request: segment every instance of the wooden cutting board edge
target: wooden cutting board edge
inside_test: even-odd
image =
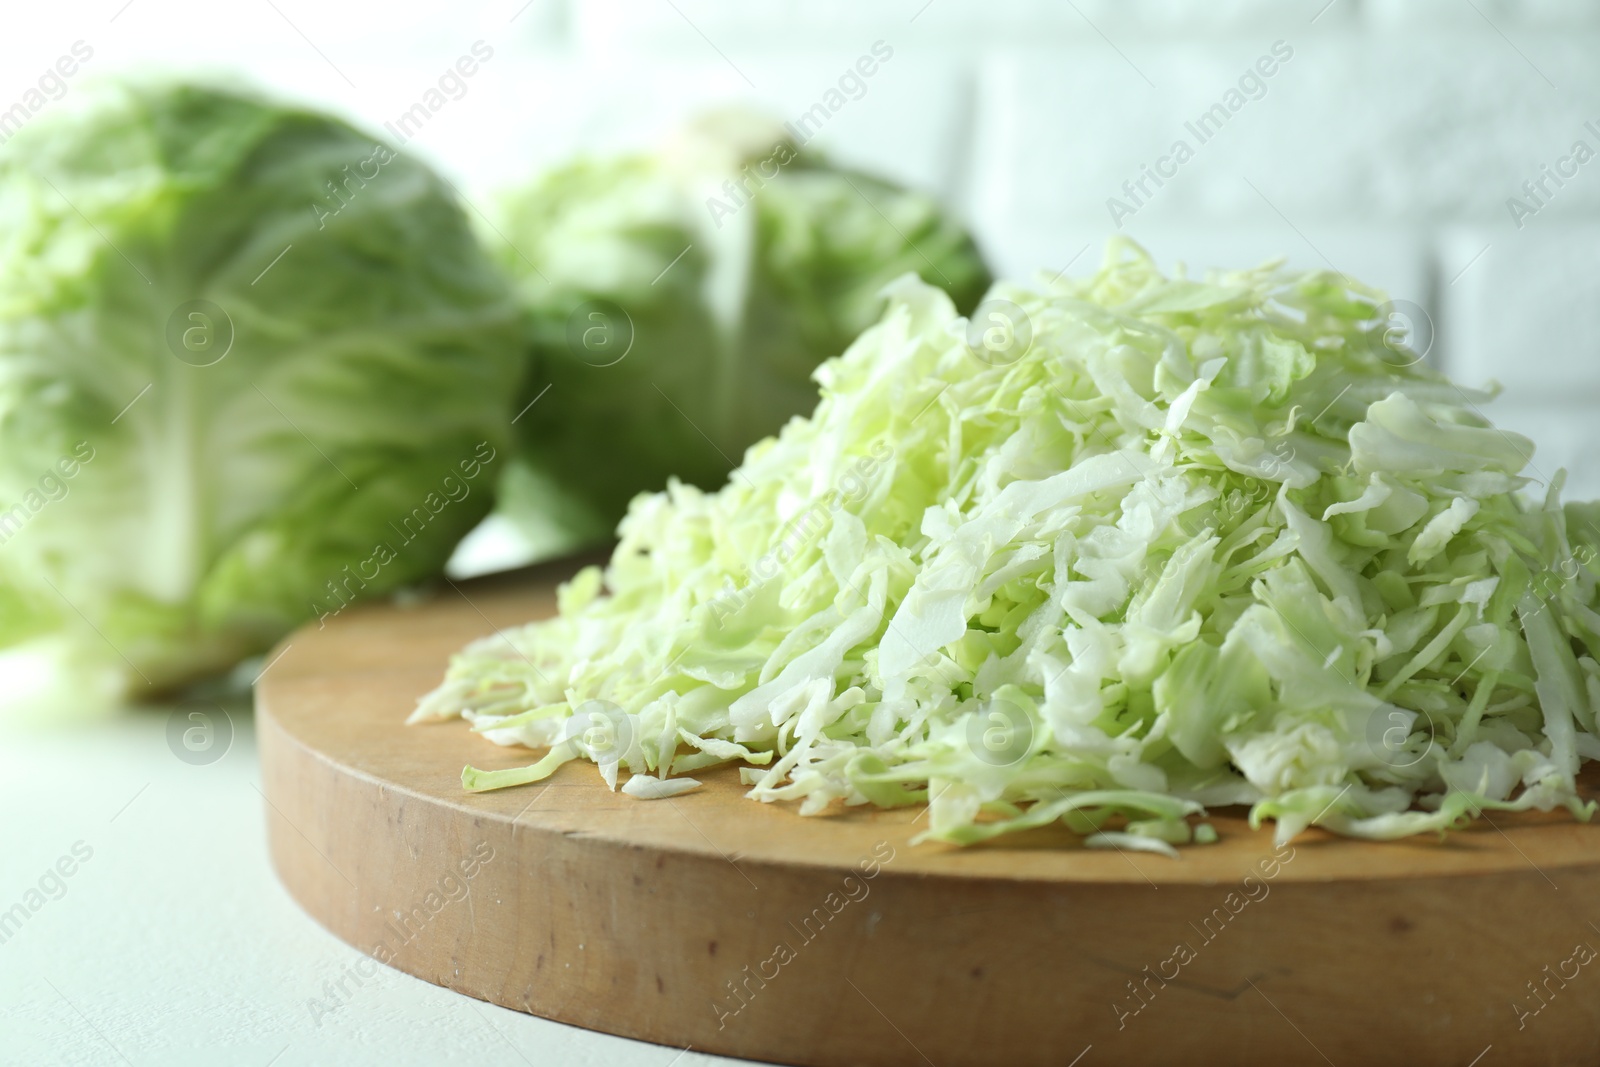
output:
[[[494,748],[456,724],[403,727],[405,713],[465,639],[550,610],[552,585],[571,565],[462,586],[421,607],[365,606],[293,635],[256,692],[271,855],[289,892],[333,933],[385,963],[481,999],[593,1029],[700,1050],[806,1065],[930,1063],[1063,1064],[1091,1044],[1100,1063],[1281,1063],[1318,1052],[1342,1063],[1465,1063],[1493,1043],[1498,1063],[1600,1060],[1600,998],[1553,998],[1536,1027],[1519,1028],[1514,1004],[1538,1005],[1523,986],[1564,961],[1600,914],[1600,830],[1553,817],[1508,820],[1441,845],[1369,845],[1307,834],[1272,878],[1261,873],[1272,840],[1219,814],[1222,844],[1185,851],[1184,861],[1084,851],[1064,832],[1024,849],[908,846],[914,810],[802,819],[783,807],[754,804],[726,776],[671,802],[642,802],[608,792],[588,764],[565,766],[542,792],[561,790],[562,807],[519,812],[536,788],[475,795],[460,792],[459,767],[526,764],[531,754]],[[1431,998],[1457,1009],[1407,1015],[1396,1006]],[[1196,957],[1167,982],[1177,943],[1192,944]],[[1407,968],[1388,975],[1380,964],[1399,955]],[[1354,858],[1382,858],[1377,873]],[[495,858],[472,864],[479,846]]]

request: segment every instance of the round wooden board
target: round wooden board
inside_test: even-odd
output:
[[[450,655],[474,636],[550,614],[565,565],[446,588],[424,604],[356,607],[287,639],[257,687],[258,724],[271,851],[281,879],[306,910],[338,936],[384,963],[474,997],[588,1028],[669,1045],[789,1064],[1057,1067],[1121,1064],[1473,1064],[1576,1064],[1600,1063],[1600,966],[1585,966],[1600,942],[1600,830],[1558,815],[1501,816],[1448,838],[1365,845],[1310,831],[1281,853],[1234,810],[1213,813],[1220,843],[1184,850],[1182,859],[1086,850],[1065,830],[966,850],[908,843],[926,818],[918,808],[801,818],[791,807],[747,801],[734,773],[701,774],[701,790],[649,803],[607,791],[591,764],[571,763],[543,784],[474,796],[460,790],[461,766],[502,767],[531,763],[530,752],[493,747],[459,723],[405,726],[415,699],[437,683]]]

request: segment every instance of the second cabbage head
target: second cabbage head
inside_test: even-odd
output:
[[[670,477],[708,489],[720,485],[748,447],[815,405],[814,369],[841,351],[881,313],[883,286],[909,271],[946,290],[961,310],[971,311],[992,280],[971,237],[930,197],[836,165],[794,142],[781,128],[744,114],[724,112],[697,123],[656,154],[578,160],[553,171],[507,202],[499,237],[502,263],[514,278],[529,317],[533,366],[518,407],[519,456],[502,485],[503,507],[542,556],[606,540],[636,493],[663,488]]]

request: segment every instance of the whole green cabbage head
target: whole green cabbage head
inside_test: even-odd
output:
[[[265,649],[298,622],[339,612],[345,603],[435,575],[459,538],[488,508],[524,363],[518,312],[502,276],[480,248],[450,188],[427,168],[336,119],[234,90],[181,84],[111,85],[37,119],[0,150],[0,646],[49,655],[76,694],[143,695],[218,670]]]
[[[670,477],[708,489],[721,486],[746,449],[815,405],[814,368],[843,349],[882,312],[884,286],[908,271],[947,291],[962,311],[971,311],[992,280],[971,237],[932,197],[831,163],[762,115],[727,110],[702,117],[656,153],[576,160],[550,172],[505,202],[500,255],[529,313],[535,367],[518,406],[518,459],[505,478],[503,507],[538,556],[608,539],[637,492],[662,489]]]

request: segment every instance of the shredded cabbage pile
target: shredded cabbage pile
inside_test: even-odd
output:
[[[1599,506],[1559,504],[1560,475],[1540,499],[1529,498],[1531,442],[1491,427],[1477,407],[1491,395],[1458,388],[1397,342],[1383,294],[1332,272],[1290,273],[1277,264],[1195,280],[1164,277],[1143,249],[1118,240],[1095,277],[997,285],[969,323],[942,292],[908,277],[891,287],[885,317],[815,375],[823,394],[815,413],[754,446],[718,493],[679,484],[634,500],[608,568],[586,568],[560,591],[560,616],[480,640],[458,655],[412,721],[463,716],[491,741],[550,750],[530,767],[462,774],[471,791],[534,783],[579,756],[594,760],[610,785],[648,799],[694,788],[677,775],[736,761],[753,799],[799,802],[802,815],[846,805],[929,806],[927,838],[965,844],[1061,821],[1096,845],[1161,851],[1216,835],[1190,818],[1215,805],[1250,805],[1253,825],[1272,818],[1281,842],[1314,824],[1353,838],[1386,839],[1462,826],[1485,810],[1566,809],[1587,820],[1575,783],[1581,760],[1600,757],[1600,616],[1595,610]]]

